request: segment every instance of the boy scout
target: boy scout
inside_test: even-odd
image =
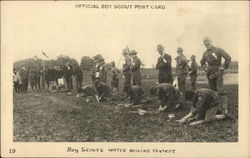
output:
[[[129,97],[129,89],[131,85],[131,77],[132,77],[131,73],[130,68],[132,64],[132,59],[129,54],[129,50],[126,48],[123,50],[124,62],[122,70],[124,78],[124,86],[123,90],[126,94],[127,93],[126,99],[127,98]]]
[[[143,88],[137,85],[132,85],[134,86],[131,86],[129,90],[130,98],[130,103],[132,103],[134,105],[140,104],[140,102],[144,93],[144,92]]]
[[[95,81],[95,85],[97,92],[99,101],[102,102],[106,101],[106,97],[111,97],[112,95],[112,91],[111,87],[107,85],[107,84],[103,82],[99,82],[98,80]]]
[[[99,83],[100,82],[106,83],[107,81],[107,70],[105,62],[103,57],[101,55],[99,58],[96,72],[96,76],[95,76],[98,81],[99,79]]]
[[[76,84],[77,92],[81,92],[82,82],[83,78],[83,74],[81,68],[78,64],[75,64],[74,67],[74,73],[76,81]]]
[[[179,101],[179,94],[178,90],[176,90],[172,84],[166,83],[162,83],[154,87],[150,88],[150,94],[156,96],[154,95],[158,95],[159,99],[161,102],[161,104],[159,108],[159,111],[163,111],[167,109],[167,108],[173,110],[174,110],[180,107],[181,103]]]
[[[34,90],[38,91],[37,86],[37,76],[38,78],[36,71],[33,69],[32,68],[29,74],[29,79],[30,85],[32,89],[32,92],[34,92]]]
[[[189,68],[189,73],[191,81],[191,85],[194,91],[196,89],[196,85],[197,73],[198,65],[195,59],[195,55],[192,55],[190,58],[192,62],[191,65],[190,70]]]
[[[135,85],[142,86],[141,82],[142,78],[140,70],[141,62],[141,61],[137,56],[137,52],[135,50],[131,50],[130,54],[132,58],[132,64],[130,68],[130,69],[132,73],[133,85]]]
[[[178,86],[181,94],[184,94],[185,92],[185,83],[188,67],[187,62],[188,62],[186,58],[183,53],[183,49],[180,47],[178,47],[177,50],[178,56],[176,58],[177,65],[176,68],[176,74],[178,82]]]
[[[113,88],[117,88],[117,89],[119,93],[119,78],[120,70],[116,67],[115,66],[115,62],[111,62],[111,69],[112,75],[111,79],[112,77],[111,85]]]
[[[13,77],[14,87],[15,93],[19,93],[20,91],[20,81],[21,81],[19,73],[15,70],[17,69],[13,69]]]
[[[210,88],[213,90],[217,91],[220,97],[220,98],[222,105],[222,109],[223,113],[228,113],[228,109],[226,93],[224,88],[223,79],[224,70],[228,68],[230,64],[231,60],[231,59],[230,55],[220,48],[214,47],[211,40],[210,39],[206,37],[203,42],[205,46],[207,49],[204,53],[202,58],[200,62],[203,69],[206,71],[209,84]],[[226,59],[225,60],[224,64],[222,66],[222,58]]]
[[[25,64],[23,64],[19,71],[20,79],[21,77],[21,83],[20,81],[21,85],[21,91],[27,93],[28,85],[28,71]]]
[[[65,78],[68,90],[71,91],[73,90],[73,83],[72,78],[73,72],[73,68],[68,60],[65,60],[65,65],[63,69],[64,77]]]
[[[209,121],[221,119],[223,119],[227,116],[224,114],[220,115],[216,115],[220,107],[220,99],[218,93],[210,89],[205,88],[201,88],[194,91],[188,90],[185,94],[185,100],[187,101],[191,101],[192,103],[192,107],[190,113],[184,117],[180,120],[177,121],[181,123],[190,122],[192,122],[189,124],[192,125],[193,125]],[[190,121],[195,121],[193,122]]]
[[[171,62],[172,62],[171,56],[164,52],[164,48],[160,43],[157,47],[158,53],[159,51],[160,57],[159,57],[156,65],[156,69],[160,70],[159,71],[158,78],[158,82],[161,83],[172,83],[173,81],[171,66]]]

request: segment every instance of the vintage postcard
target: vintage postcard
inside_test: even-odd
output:
[[[1,157],[198,157],[237,157],[242,158],[250,156],[249,143],[249,1],[243,1],[101,1],[92,1],[1,1]]]

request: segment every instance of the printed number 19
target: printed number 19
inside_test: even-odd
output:
[[[13,154],[17,151],[15,149],[9,149],[9,153]]]

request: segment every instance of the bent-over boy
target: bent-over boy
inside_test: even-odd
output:
[[[159,108],[159,111],[165,111],[167,109],[171,110],[175,110],[181,106],[181,102],[179,100],[179,93],[172,84],[168,83],[161,83],[155,87],[152,87],[150,90],[150,94],[155,96],[158,95],[159,99],[161,102],[161,104]]]
[[[205,88],[201,88],[194,91],[188,90],[185,94],[185,100],[187,101],[191,101],[192,103],[192,107],[190,113],[178,121],[178,122],[183,123],[187,122],[191,122],[190,125],[200,124],[201,123],[209,121],[216,120],[224,119],[226,116],[225,114],[217,115],[216,114],[218,111],[221,105],[220,106],[220,101],[219,96],[217,92],[210,89]]]

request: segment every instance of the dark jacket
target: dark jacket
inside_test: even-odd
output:
[[[71,78],[73,74],[73,67],[71,65],[67,66],[65,65],[63,69],[64,77],[67,79]]]
[[[172,59],[170,55],[166,54],[163,54],[165,55],[159,57],[156,65],[156,69],[158,69],[160,73],[172,74],[171,73],[171,65]]]
[[[190,71],[190,75],[195,76],[197,76],[197,73],[198,65],[196,61],[192,61],[191,66],[189,70]]]
[[[75,66],[74,70],[74,74],[76,78],[77,81],[82,81],[83,77],[83,74],[81,69],[80,66],[76,65],[78,66]]]

